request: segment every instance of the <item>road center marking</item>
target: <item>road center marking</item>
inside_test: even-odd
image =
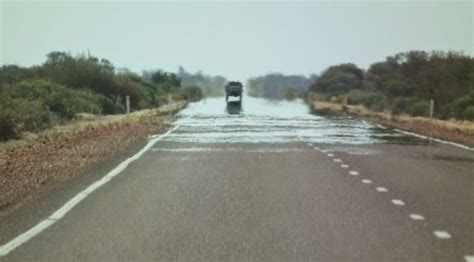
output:
[[[400,206],[404,206],[405,204],[402,200],[398,199],[392,199],[392,203],[395,205]]]
[[[409,215],[411,219],[416,220],[423,220],[425,219],[422,215],[418,214],[411,214]]]
[[[436,230],[438,231],[434,231],[433,233],[437,238],[442,239],[450,239],[452,237],[448,232],[444,231]]]
[[[88,187],[69,200],[64,205],[54,212],[46,219],[40,222],[28,230],[0,247],[0,256],[4,256],[8,254],[16,248],[36,236],[62,218],[75,206],[83,200],[89,195],[112,179],[114,177],[119,174],[132,162],[138,159],[159,141],[166,137],[179,128],[183,124],[179,124],[165,133],[149,140],[149,141],[141,150],[131,157],[125,160],[100,179],[93,183]]]
[[[359,172],[352,170],[353,171],[349,171],[349,174],[354,176],[358,176],[359,174]]]

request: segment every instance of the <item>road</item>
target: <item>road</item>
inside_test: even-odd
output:
[[[346,117],[322,117],[309,114],[303,102],[272,102],[254,98],[245,98],[241,109],[234,105],[226,108],[224,99],[209,99],[192,104],[182,112],[174,130],[153,144],[122,171],[79,201],[62,216],[52,218],[51,213],[35,216],[39,211],[32,207],[17,220],[14,213],[2,226],[7,237],[1,238],[4,252],[8,242],[42,220],[52,222],[38,232],[29,231],[32,235],[28,241],[16,238],[22,243],[0,258],[6,261],[314,261],[466,261],[474,255],[474,151],[412,137],[366,122]],[[54,211],[67,201],[59,199],[50,208]],[[15,221],[25,221],[23,226],[14,227]],[[23,218],[34,217],[34,221]]]

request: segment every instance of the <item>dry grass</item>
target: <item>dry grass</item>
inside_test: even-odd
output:
[[[127,115],[102,116],[82,115],[78,120],[46,130],[38,134],[26,134],[24,139],[1,144],[0,157],[0,214],[13,209],[37,193],[72,177],[85,173],[92,167],[125,151],[130,146],[152,134],[163,131],[173,117],[169,114],[184,107],[185,103],[181,102],[157,109],[140,111]]]
[[[132,124],[138,122],[141,118],[166,114],[178,110],[184,106],[185,102],[182,101],[171,104],[165,105],[159,108],[136,111],[129,114],[107,115],[79,114],[76,119],[60,125],[57,125],[51,128],[36,133],[26,132],[22,134],[22,138],[17,140],[11,140],[4,142],[0,142],[0,152],[14,150],[19,148],[31,146],[39,142],[55,139],[67,135],[78,133],[100,127],[107,126],[113,124],[131,123]]]

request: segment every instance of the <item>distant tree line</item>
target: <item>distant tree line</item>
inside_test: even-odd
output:
[[[118,72],[110,61],[85,54],[74,56],[65,52],[52,52],[47,55],[47,59],[42,65],[25,68],[14,65],[5,65],[0,68],[0,140],[19,137],[23,131],[37,131],[51,126],[59,122],[75,118],[78,113],[107,114],[117,114],[125,112],[125,97],[130,96],[131,111],[156,107],[167,102],[170,94],[174,99],[197,100],[201,99],[201,89],[195,86],[183,86],[181,80],[176,74],[164,72],[158,70],[151,73],[149,79],[124,69],[125,72]]]
[[[332,66],[325,70],[317,80],[312,83],[309,89],[312,93],[322,99],[330,100],[338,102],[345,100],[350,104],[360,104],[377,111],[389,111],[395,115],[404,113],[414,116],[427,116],[429,112],[429,102],[432,98],[435,103],[434,116],[443,119],[452,118],[474,120],[474,58],[462,54],[458,52],[446,52],[434,51],[430,53],[422,51],[411,51],[387,57],[385,61],[373,63],[366,72],[353,64],[343,64]]]
[[[256,97],[264,97],[272,99],[293,99],[299,97],[303,97],[311,84],[316,78],[315,74],[309,77],[310,78],[300,75],[286,75],[278,73],[270,73],[262,76],[251,78],[247,81],[246,87],[248,95]]]

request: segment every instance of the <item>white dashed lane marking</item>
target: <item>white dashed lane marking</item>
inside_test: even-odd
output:
[[[341,168],[347,168],[350,167],[346,164],[341,164]]]
[[[340,159],[333,159],[333,161],[339,163],[343,161]]]
[[[349,174],[355,176],[359,175],[359,172],[355,171],[351,170],[353,171],[349,171]]]
[[[393,199],[392,202],[394,205],[400,206],[404,206],[406,204],[401,200],[397,199]]]
[[[311,147],[312,146],[314,145],[311,143],[306,144]]]
[[[388,192],[388,189],[384,187],[378,187],[375,189],[379,192]]]
[[[437,238],[442,239],[450,239],[451,237],[451,236],[448,232],[444,231],[436,230],[438,231],[434,231],[433,233]]]
[[[418,214],[411,214],[409,215],[411,219],[416,220],[425,220],[425,219],[422,215]]]
[[[326,155],[329,157],[334,157],[334,154],[330,153]]]
[[[373,182],[371,180],[367,179],[362,179],[362,183],[366,184],[370,184]]]

